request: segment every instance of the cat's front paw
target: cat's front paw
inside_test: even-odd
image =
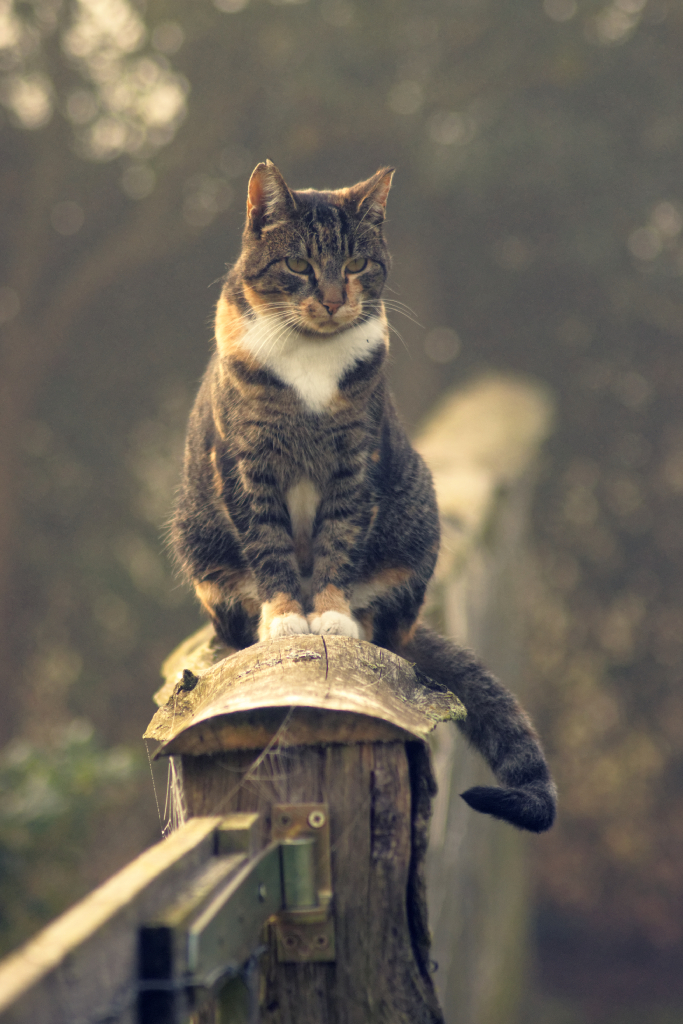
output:
[[[358,623],[350,616],[342,612],[329,610],[322,613],[311,613],[308,617],[311,632],[320,635],[338,635],[351,637],[357,639],[361,637]]]
[[[273,617],[265,628],[260,631],[259,639],[264,640],[293,635],[310,633],[309,624],[305,616],[293,613]]]

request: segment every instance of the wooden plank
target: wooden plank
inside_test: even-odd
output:
[[[130,864],[48,926],[33,939],[0,963],[0,1023],[5,1024],[94,1024],[106,1021],[133,1024],[136,998],[138,927],[158,911],[214,852],[215,836],[221,817],[213,816],[193,819],[172,835],[144,852]]]

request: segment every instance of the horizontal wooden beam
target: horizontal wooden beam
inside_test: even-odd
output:
[[[174,898],[178,891],[215,852],[217,830],[223,818],[214,816],[192,819],[169,837],[144,852],[126,867],[48,926],[33,939],[0,963],[0,1023],[7,1024],[92,1024],[115,1019],[123,1024],[134,1022],[137,988],[138,928]]]

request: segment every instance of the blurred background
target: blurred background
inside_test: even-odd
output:
[[[293,188],[347,186],[389,163],[397,167],[386,229],[395,259],[390,295],[414,309],[414,319],[394,316],[392,381],[405,422],[414,430],[442,393],[488,368],[518,372],[547,383],[556,395],[557,425],[540,470],[532,522],[536,581],[529,599],[528,657],[535,712],[561,791],[561,818],[552,833],[533,842],[537,970],[527,1020],[582,1024],[683,1021],[683,695],[680,684],[683,637],[683,176],[683,6],[679,0],[421,0],[0,0],[0,199],[3,245],[0,267],[0,830],[0,946],[10,949],[157,838],[165,821],[163,771],[153,780],[142,743],[162,658],[202,620],[172,569],[163,539],[181,454],[187,412],[208,357],[217,281],[238,252],[249,172],[260,159],[274,159]]]

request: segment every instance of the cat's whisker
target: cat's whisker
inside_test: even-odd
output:
[[[384,298],[383,300],[385,305],[389,305],[393,308],[399,310],[399,309],[408,311],[411,315],[416,316],[417,315],[415,311],[405,303],[399,300],[391,298]]]
[[[394,333],[400,341],[405,349],[410,355],[410,350],[408,346],[403,337],[396,327],[389,321],[387,321],[388,326],[390,331]]]
[[[390,311],[404,316],[419,327],[424,329],[424,326],[413,316],[404,309],[395,306],[391,304],[391,300],[385,302],[385,307]]]
[[[267,355],[271,352],[277,343],[285,333],[289,324],[280,321],[268,326],[263,334],[259,344],[254,353],[257,356],[261,354],[266,346],[270,343]]]
[[[383,298],[382,301],[375,304],[370,308],[374,308],[378,313],[383,305],[385,311],[400,313],[419,327],[423,329],[423,325],[415,318],[414,311],[405,304],[392,299]]]
[[[283,325],[283,329],[272,338],[270,346],[266,354],[266,358],[271,355],[276,346],[285,334],[286,330],[289,325]]]
[[[263,320],[268,319],[274,321],[267,326],[262,338],[254,354],[259,356],[270,342],[268,350],[265,354],[267,358],[272,352],[289,327],[293,325],[303,326],[303,322],[298,314],[294,311],[288,316],[284,317],[280,314],[262,318]]]

